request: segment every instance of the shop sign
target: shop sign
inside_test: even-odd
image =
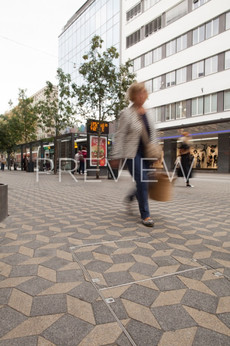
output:
[[[102,122],[101,122],[94,120],[88,120],[87,123],[87,132],[90,133],[98,133],[99,126],[100,126],[101,132],[101,134],[108,134],[109,132],[109,123],[104,121]]]
[[[90,166],[97,166],[97,161],[98,143],[98,137],[96,136],[90,136]],[[99,165],[102,166],[107,166],[107,160],[106,162],[107,154],[107,137],[100,137],[99,148]]]

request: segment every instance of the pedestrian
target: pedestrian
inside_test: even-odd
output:
[[[3,155],[2,153],[0,159],[1,166],[1,170],[4,171],[5,166],[6,162],[6,160],[4,156]]]
[[[144,84],[135,82],[130,87],[128,90],[128,97],[132,104],[131,106],[123,110],[120,115],[118,129],[115,135],[111,158],[112,158],[111,165],[112,169],[118,166],[120,159],[127,159],[127,166],[130,173],[133,177],[136,183],[136,189],[129,194],[125,199],[126,204],[130,206],[131,202],[136,198],[138,202],[141,217],[143,225],[150,227],[154,227],[154,222],[150,215],[148,200],[148,181],[147,170],[149,167],[150,162],[142,159],[146,158],[145,150],[147,142],[151,143],[158,148],[157,143],[153,114],[145,109],[143,105],[148,98],[148,94]],[[155,152],[154,158],[160,159],[161,154],[158,150],[157,156]]]
[[[75,162],[75,166],[76,170],[75,169],[73,173],[77,172],[78,173],[80,174],[79,167],[80,169],[80,164],[79,153],[77,150],[74,157]]]
[[[80,149],[79,155],[79,159],[80,163],[79,168],[79,172],[80,174],[84,174],[86,165],[87,151],[85,147],[83,147],[81,151]]]
[[[191,136],[188,132],[184,132],[183,135],[183,137],[181,139],[181,143],[179,147],[179,149],[181,160],[180,159],[182,169],[183,171],[183,175],[186,179],[186,186],[189,187],[194,187],[194,186],[190,184],[189,180],[192,176],[192,172],[193,156],[192,156],[190,151],[191,145]]]

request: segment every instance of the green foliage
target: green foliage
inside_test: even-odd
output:
[[[12,109],[12,113],[17,122],[18,129],[19,129],[21,134],[20,138],[20,142],[25,143],[32,141],[36,139],[37,118],[36,111],[33,105],[33,100],[32,98],[28,98],[27,99],[25,90],[19,88],[19,92],[18,105]]]
[[[65,74],[60,67],[57,71],[58,87],[54,86],[51,82],[47,81],[46,83],[45,96],[45,100],[39,101],[36,106],[37,112],[39,116],[39,126],[43,127],[48,133],[51,130],[55,130],[55,136],[60,135],[61,131],[67,127],[67,126],[72,125],[72,117],[75,113],[75,109],[71,100],[73,96],[71,88],[71,77],[69,74]]]
[[[73,84],[73,88],[78,100],[78,104],[80,107],[80,111],[83,116],[87,116],[102,121],[109,117],[117,118],[120,110],[127,106],[125,95],[128,87],[134,80],[135,75],[129,71],[130,67],[130,61],[118,68],[115,62],[119,55],[115,47],[111,47],[102,52],[102,46],[103,40],[98,36],[93,36],[91,43],[91,48],[87,55],[82,56],[85,61],[80,67],[79,73],[83,76],[85,83],[80,86]]]
[[[8,115],[2,116],[0,119],[0,150],[2,151],[6,151],[9,153],[13,152],[14,148],[19,142],[21,139],[20,123],[20,119],[15,115],[10,114]]]

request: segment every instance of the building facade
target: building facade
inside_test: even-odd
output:
[[[122,63],[130,58],[133,62],[133,68],[137,76],[137,80],[145,82],[150,95],[146,106],[153,110],[161,140],[164,145],[164,154],[167,165],[172,169],[178,152],[178,141],[183,131],[189,132],[193,138],[192,152],[195,159],[194,166],[199,169],[215,170],[225,173],[230,172],[230,57],[230,0],[140,0],[122,0]]]
[[[73,82],[74,82],[78,85],[82,85],[82,78],[78,71],[81,64],[84,62],[83,55],[89,52],[90,48],[90,42],[93,36],[98,35],[103,39],[103,50],[112,46],[116,47],[120,54],[120,0],[88,0],[83,5],[69,20],[64,27],[62,32],[59,37],[59,67],[62,68],[65,73],[69,73]]]

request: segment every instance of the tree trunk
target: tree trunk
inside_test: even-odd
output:
[[[58,145],[57,136],[55,136],[54,139],[54,174],[57,174],[57,167],[58,151]]]

